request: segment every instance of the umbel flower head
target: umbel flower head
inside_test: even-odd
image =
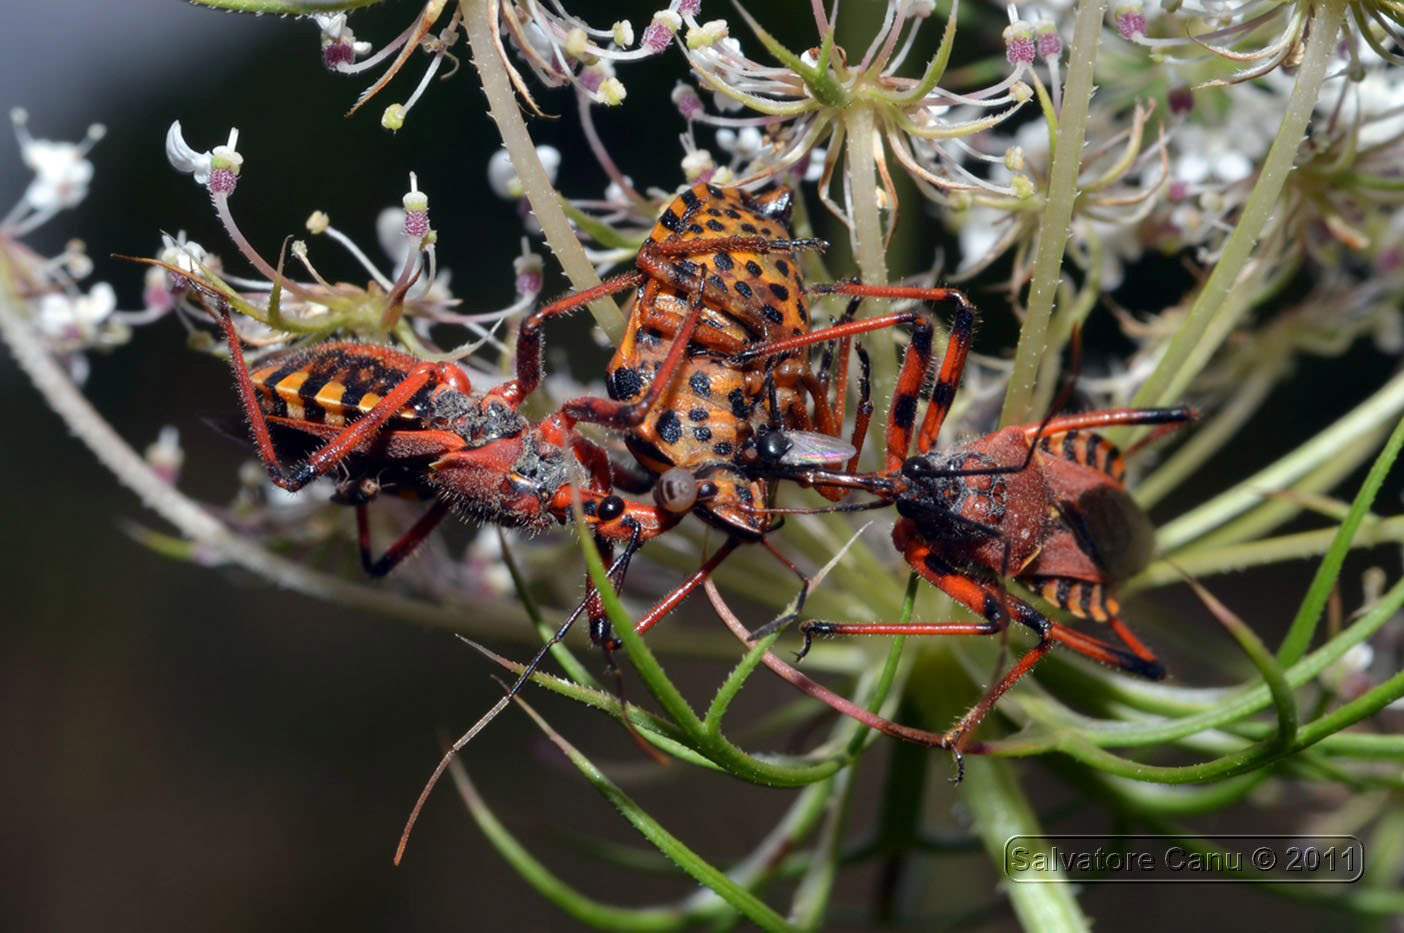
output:
[[[214,292],[264,329],[261,342],[275,342],[301,335],[325,335],[337,330],[370,335],[392,333],[422,355],[458,359],[488,342],[505,351],[494,335],[494,327],[524,311],[540,288],[539,275],[533,292],[519,294],[516,301],[497,311],[463,315],[455,310],[459,302],[448,289],[449,274],[437,266],[437,233],[430,223],[429,200],[413,172],[400,208],[387,208],[378,225],[384,252],[394,260],[395,271],[388,273],[377,267],[351,238],[333,226],[327,213],[314,210],[305,223],[309,235],[328,237],[343,246],[371,277],[365,288],[328,280],[314,267],[306,241],[294,240],[286,250],[311,279],[298,279],[285,272],[286,254],[271,263],[245,238],[234,218],[229,202],[244,161],[237,149],[238,130],[231,130],[227,144],[199,152],[185,141],[178,120],[167,131],[166,150],[171,166],[191,176],[209,192],[217,215],[240,253],[263,278],[231,278],[196,245],[168,242],[160,264],[173,273],[168,288],[176,301],[188,300],[181,280]],[[431,339],[431,329],[442,324],[467,328],[471,338],[453,350],[440,351]],[[521,272],[513,272],[520,283],[526,281]]]
[[[799,54],[784,47],[741,7],[740,14],[773,62],[762,62],[748,56],[724,19],[701,23],[689,19],[684,51],[700,84],[713,93],[721,113],[711,114],[688,98],[684,113],[695,123],[722,127],[727,133],[753,131],[752,142],[741,155],[735,171],[739,184],[748,184],[817,162],[821,196],[830,209],[853,227],[856,212],[871,211],[859,191],[870,191],[874,174],[880,186],[867,195],[887,212],[886,236],[890,237],[896,221],[897,196],[887,160],[895,160],[928,199],[947,205],[955,192],[981,191],[1012,198],[1020,192],[967,169],[966,141],[999,125],[1033,97],[1034,64],[1041,59],[1055,63],[1062,50],[1054,31],[1036,36],[1034,28],[1005,35],[1009,48],[1005,75],[990,85],[956,92],[941,86],[955,41],[959,3],[953,3],[939,49],[918,76],[901,75],[917,34],[934,9],[932,3],[889,3],[883,23],[860,56],[836,44],[835,26],[817,3],[813,7],[819,46]],[[830,194],[834,179],[844,176],[842,206]],[[734,110],[750,111],[754,116],[730,116]],[[840,174],[837,167],[846,156],[848,168]]]

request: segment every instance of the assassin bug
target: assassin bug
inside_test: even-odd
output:
[[[426,363],[402,351],[372,343],[332,342],[273,354],[249,370],[227,298],[198,277],[162,262],[149,261],[188,281],[207,304],[226,337],[236,388],[258,451],[274,484],[293,492],[337,468],[359,467],[340,483],[336,499],[356,507],[361,558],[366,571],[375,577],[390,573],[453,510],[477,522],[539,530],[568,520],[576,494],[588,504],[591,515],[613,518],[637,512],[628,524],[605,525],[597,533],[632,535],[652,528],[653,508],[612,495],[613,466],[604,450],[572,429],[573,420],[559,411],[535,423],[516,411],[521,397],[512,381],[483,393],[474,391],[466,373],[452,363]],[[435,504],[378,558],[372,556],[365,510],[380,489],[375,477],[388,475]],[[284,466],[282,438],[297,435],[315,450],[295,466]]]
[[[863,296],[911,298],[924,302],[953,301],[968,308],[964,295],[947,289],[889,289],[853,283],[824,289],[854,298],[840,324],[813,332],[806,292],[794,253],[824,247],[823,241],[788,238],[792,192],[783,186],[755,196],[743,190],[700,183],[680,194],[665,210],[638,255],[636,270],[542,307],[524,320],[518,339],[519,360],[539,358],[542,324],[604,294],[639,288],[624,337],[609,364],[605,381],[610,398],[584,397],[565,402],[560,411],[577,422],[594,422],[622,432],[627,449],[657,478],[653,488],[657,508],[620,560],[625,564],[641,543],[674,527],[689,511],[728,533],[727,541],[699,570],[635,625],[645,632],[702,582],[741,541],[764,541],[773,519],[762,510],[770,489],[765,469],[855,465],[871,417],[866,372],[851,445],[840,441],[850,340],[859,334],[908,322],[930,311],[897,313],[866,320],[852,319]],[[836,400],[828,402],[828,365],[812,371],[808,348],[837,340]],[[606,519],[604,524],[636,522],[642,513],[638,509]],[[820,491],[836,500],[847,490],[819,485]],[[770,548],[802,581],[801,604],[806,580],[789,561]],[[595,637],[607,637],[601,620],[591,620]],[[519,376],[517,388],[528,393],[536,384]]]
[[[1003,633],[1012,620],[1032,630],[1039,639],[950,730],[930,741],[955,753],[958,767],[976,727],[999,698],[1058,644],[1101,663],[1153,681],[1165,677],[1164,665],[1123,623],[1112,589],[1148,563],[1154,548],[1153,526],[1123,487],[1124,459],[1119,449],[1092,431],[1118,425],[1159,425],[1148,440],[1195,417],[1192,408],[1114,409],[1049,417],[1039,424],[1009,427],[946,452],[932,449],[960,382],[975,321],[970,307],[958,310],[924,418],[917,429],[918,398],[931,364],[929,326],[920,318],[901,370],[887,428],[885,470],[869,473],[792,469],[782,474],[803,483],[862,490],[878,496],[878,502],[836,507],[845,510],[893,505],[900,516],[892,531],[893,542],[915,572],[983,619],[979,622],[859,623],[808,620],[801,624],[804,657],[814,637],[842,635],[989,635]],[[1059,624],[1003,588],[1001,578],[1012,578],[1072,615],[1105,623],[1124,648]],[[752,637],[774,630],[770,625]]]

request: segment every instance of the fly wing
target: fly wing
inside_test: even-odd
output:
[[[849,443],[841,438],[817,432],[795,431],[785,431],[785,438],[792,444],[779,460],[784,465],[806,467],[826,467],[845,464],[856,454],[856,449]]]

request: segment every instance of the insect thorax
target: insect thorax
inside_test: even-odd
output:
[[[523,416],[501,402],[494,400],[486,402],[481,398],[450,390],[441,390],[434,395],[430,402],[426,420],[431,427],[454,432],[467,441],[469,447],[479,447],[500,439],[521,435],[528,427],[528,422]]]

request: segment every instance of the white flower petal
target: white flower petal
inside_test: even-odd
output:
[[[172,123],[167,133],[165,143],[166,155],[170,163],[177,171],[192,175],[197,183],[203,185],[207,184],[211,169],[211,152],[198,152],[185,142],[179,120]]]

